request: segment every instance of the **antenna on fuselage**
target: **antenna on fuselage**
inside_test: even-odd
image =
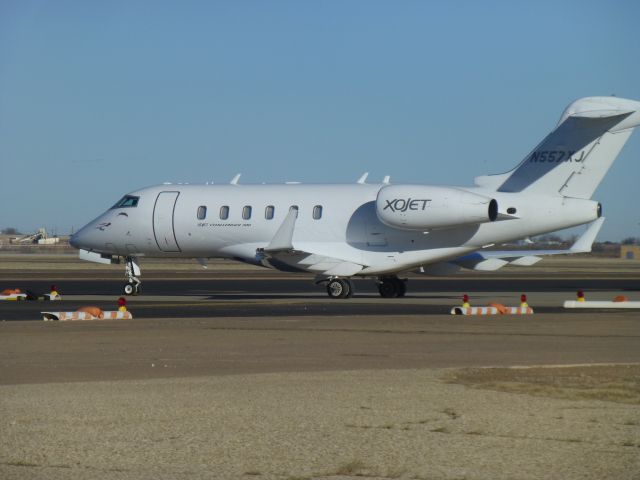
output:
[[[365,172],[357,181],[358,184],[365,184],[366,182],[366,180],[369,174],[369,172]]]
[[[235,175],[230,182],[230,184],[235,185],[237,185],[241,176],[241,173],[239,173]]]

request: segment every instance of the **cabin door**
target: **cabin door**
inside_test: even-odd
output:
[[[180,192],[168,191],[159,193],[155,203],[153,214],[153,226],[155,238],[159,249],[164,252],[181,252],[176,239],[174,227],[174,210]]]

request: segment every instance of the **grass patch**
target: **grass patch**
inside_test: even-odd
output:
[[[592,366],[513,368],[468,368],[447,373],[443,378],[444,382],[462,384],[472,387],[506,392],[573,400],[597,400],[636,405],[640,405],[640,365],[598,365]]]
[[[406,474],[407,470],[403,468],[397,467],[395,468],[388,468],[386,473],[384,476],[384,478],[392,479],[399,478]]]
[[[394,428],[393,424],[371,425],[363,425],[349,424],[345,424],[345,427],[350,428],[371,429],[382,429],[389,430]]]
[[[334,475],[341,475],[346,476],[350,475],[352,476],[363,475],[366,468],[365,464],[360,460],[356,459],[342,465],[334,472]]]
[[[18,461],[13,461],[5,462],[5,465],[11,466],[28,467],[39,467],[39,465],[37,464],[21,460],[16,460]]]
[[[441,412],[448,416],[452,419],[454,420],[460,417],[461,415],[456,412],[451,408],[447,408]]]
[[[438,433],[447,433],[445,434],[451,433],[450,430],[443,426],[444,427],[439,427],[435,429],[430,430],[431,432]]]

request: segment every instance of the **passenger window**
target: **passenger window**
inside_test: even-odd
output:
[[[126,195],[115,204],[112,208],[112,209],[117,208],[132,208],[137,207],[138,202],[140,198],[136,196]]]
[[[313,209],[313,219],[315,220],[319,220],[322,216],[323,207],[320,205],[315,205]]]
[[[219,216],[221,220],[227,220],[229,216],[229,206],[222,206],[220,209]]]
[[[292,211],[290,210],[294,210],[298,211],[299,209],[300,208],[296,205],[292,205],[289,210]]]
[[[252,208],[251,206],[244,206],[242,213],[242,218],[245,220],[247,220],[251,218]]]
[[[270,220],[274,218],[275,208],[274,206],[270,205],[265,208],[265,219]]]
[[[199,206],[197,210],[197,216],[198,220],[204,220],[206,217],[207,207],[205,206]]]

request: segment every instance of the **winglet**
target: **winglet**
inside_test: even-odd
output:
[[[294,231],[295,224],[298,214],[298,209],[295,207],[291,207],[287,215],[279,228],[267,247],[263,248],[265,252],[270,252],[286,250],[293,250],[292,240]]]
[[[365,172],[357,181],[358,184],[363,184],[365,183],[367,178],[369,174],[369,172]]]
[[[570,248],[569,251],[572,253],[586,253],[591,252],[593,243],[603,224],[606,217],[601,217],[596,220],[592,222],[586,230],[576,241]]]
[[[237,185],[241,176],[241,173],[239,173],[235,175],[230,182],[231,185]]]

